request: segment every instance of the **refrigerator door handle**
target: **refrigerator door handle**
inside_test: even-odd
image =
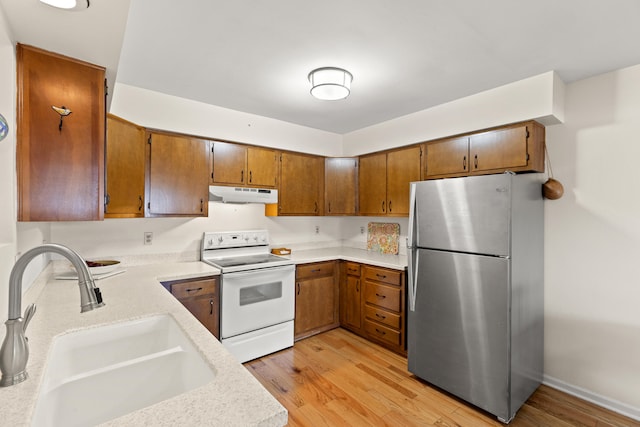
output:
[[[415,311],[416,298],[417,288],[417,276],[416,272],[418,271],[418,260],[416,256],[418,250],[414,248],[409,251],[408,256],[408,300],[409,310],[413,312]]]
[[[407,243],[407,249],[415,248],[416,244],[415,239],[415,230],[416,226],[415,222],[416,200],[416,183],[411,183],[410,187],[409,214],[408,226]]]
[[[416,226],[415,222],[416,200],[416,183],[411,183],[410,190],[409,216],[407,241],[408,255],[408,287],[409,311],[415,311],[415,302],[417,283],[417,264],[416,253],[415,230]]]

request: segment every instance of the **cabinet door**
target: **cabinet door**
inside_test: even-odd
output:
[[[353,329],[361,329],[361,282],[359,277],[347,275],[345,283],[345,296],[346,300],[343,306],[344,311],[343,316],[345,325]]]
[[[420,181],[421,153],[421,147],[418,146],[410,148],[392,151],[387,154],[387,215],[396,216],[408,216],[409,210],[410,183],[414,181]]]
[[[195,298],[186,298],[178,300],[217,338],[219,338],[219,307],[215,295],[211,294]]]
[[[147,212],[149,216],[207,216],[208,208],[208,152],[207,141],[173,134],[154,133],[149,135],[148,144]]]
[[[337,322],[336,315],[336,306],[337,302],[335,294],[335,283],[334,276],[332,276],[303,280],[297,280],[296,287],[295,334],[296,338],[307,335],[308,332],[328,326],[333,325]]]
[[[511,128],[486,132],[470,136],[470,140],[471,172],[495,170],[500,171],[518,168],[526,167],[528,159],[527,146],[527,129],[525,125]]]
[[[327,158],[325,161],[325,215],[356,215],[357,174],[357,165],[358,163],[356,158]]]
[[[18,92],[17,113],[17,144],[16,157],[19,221],[66,221],[101,220],[104,215],[104,153],[105,131],[105,69],[100,67],[35,48],[17,44],[17,88]],[[69,115],[62,117],[52,107],[66,108],[71,111]]]
[[[277,184],[277,152],[274,150],[255,147],[248,147],[247,150],[248,174],[248,185],[250,186],[275,188]]]
[[[385,153],[359,157],[359,175],[358,179],[359,211],[359,215],[385,215],[387,211],[386,200],[386,191],[387,157]]]
[[[145,156],[145,132],[143,128],[113,115],[108,115],[107,122],[106,167],[106,183],[107,203],[105,207],[105,217],[115,218],[120,217],[144,217]]]
[[[244,185],[247,179],[247,173],[246,169],[247,159],[247,148],[241,145],[217,141],[211,141],[212,163],[211,182],[215,184],[225,184]]]
[[[279,195],[279,214],[284,215],[321,215],[322,205],[321,197],[324,186],[324,159],[320,157],[288,152],[281,153],[281,175]]]
[[[449,176],[454,176],[457,174],[467,174],[469,170],[469,137],[464,137],[447,139],[431,142],[426,144],[426,171],[425,175],[427,179],[436,177]]]

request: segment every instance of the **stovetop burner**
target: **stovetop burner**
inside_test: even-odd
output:
[[[237,232],[205,232],[203,236],[201,256],[202,261],[219,269],[225,273],[294,264],[291,260],[281,256],[269,254],[269,236],[267,230],[250,230]]]

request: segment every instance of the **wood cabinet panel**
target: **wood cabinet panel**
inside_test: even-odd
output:
[[[387,158],[385,153],[371,155],[361,156],[359,160],[358,195],[359,195],[359,215],[375,215],[379,216],[386,215],[387,210],[386,201],[386,186],[387,164]]]
[[[277,177],[278,173],[277,162],[277,150],[255,147],[247,147],[247,161],[249,174],[248,183],[250,186],[275,188],[277,185]]]
[[[325,161],[325,215],[355,215],[356,213],[358,162],[357,158],[327,158]]]
[[[146,185],[147,199],[146,212],[148,216],[207,216],[208,210],[208,168],[209,162],[207,141],[179,135],[153,132],[149,134],[147,147],[148,153],[147,181]]]
[[[215,337],[219,339],[219,315],[220,311],[219,294],[219,278],[217,277],[211,277],[162,282],[163,286],[169,290],[176,299],[186,307]]]
[[[364,305],[364,315],[368,318],[386,325],[392,328],[399,330],[401,329],[401,316],[383,309],[368,305]]]
[[[396,312],[401,312],[401,300],[400,289],[398,288],[375,283],[369,281],[365,281],[364,290],[364,301],[369,304],[375,305]]]
[[[395,329],[390,328],[382,324],[365,319],[364,322],[364,329],[368,336],[389,344],[393,346],[402,346],[402,336],[400,331]]]
[[[414,181],[420,181],[421,177],[421,158],[422,150],[420,146],[396,150],[387,153],[387,215],[392,216],[409,216],[410,183]]]
[[[534,121],[530,121],[492,129],[484,131],[426,143],[426,167],[425,178],[429,179],[460,176],[499,173],[506,171],[521,172],[544,172],[544,157],[545,131],[544,126]]]
[[[374,267],[368,266],[365,270],[365,278],[372,281],[376,281],[392,285],[399,286],[401,285],[402,272],[395,270],[387,269],[378,267]]]
[[[469,149],[473,172],[500,169],[512,169],[526,167],[528,162],[527,143],[527,130],[526,126],[519,127],[480,133],[480,134],[471,135],[469,139]]]
[[[324,158],[316,156],[287,152],[282,152],[280,158],[281,162],[278,210],[278,215],[322,215],[323,205],[322,197],[324,190]]]
[[[432,177],[447,176],[458,174],[467,174],[469,170],[469,137],[465,137],[446,139],[430,142],[426,144],[426,167],[425,176],[428,178]]]
[[[247,154],[246,147],[241,145],[218,141],[211,141],[212,162],[211,183],[226,184],[245,185],[245,176],[246,172]]]
[[[29,46],[17,44],[17,86],[18,94],[17,117],[17,147],[18,221],[60,221],[101,220],[104,215],[104,154],[105,132],[105,72],[104,68]],[[54,110],[53,106],[70,109],[72,113],[63,118]]]
[[[339,326],[338,309],[338,290],[336,261],[313,263],[296,266],[296,300],[294,330],[295,340],[300,339]]]
[[[106,180],[105,184],[107,197],[107,202],[105,206],[105,217],[113,218],[126,217],[144,217],[145,171],[145,129],[114,115],[107,115],[106,171]]]

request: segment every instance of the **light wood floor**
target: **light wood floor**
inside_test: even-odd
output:
[[[339,328],[295,343],[294,347],[247,363],[246,367],[289,411],[289,426],[463,426],[503,426],[495,418],[472,407],[459,400],[433,388],[407,371],[406,359],[361,338],[343,329]],[[542,385],[519,411],[509,426],[521,427],[558,426],[640,426],[640,423],[548,387]]]

